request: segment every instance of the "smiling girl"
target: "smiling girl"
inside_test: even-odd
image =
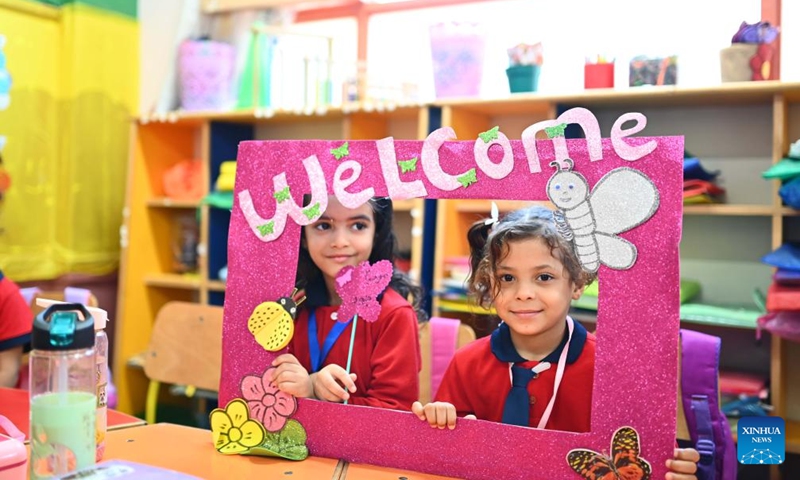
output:
[[[382,309],[376,322],[358,322],[353,350],[352,367],[349,376],[344,367],[347,361],[352,325],[352,318],[343,323],[336,320],[341,299],[336,292],[336,277],[341,269],[348,265],[354,267],[365,261],[373,264],[381,260],[394,262],[398,243],[392,227],[393,208],[389,198],[374,198],[354,210],[344,206],[332,195],[326,211],[317,221],[303,228],[298,264],[297,286],[305,289],[307,298],[299,312],[289,353],[276,358],[273,365],[277,367],[273,379],[281,390],[296,396],[350,404],[408,410],[419,395],[419,375],[421,360],[418,333],[418,318],[425,318],[417,303],[421,297],[421,292],[406,275],[396,269],[388,286],[378,298]],[[414,306],[407,301],[409,294],[413,297]]]

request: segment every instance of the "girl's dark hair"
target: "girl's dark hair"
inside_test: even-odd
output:
[[[370,265],[382,260],[387,260],[391,262],[393,267],[393,274],[389,286],[404,298],[408,299],[415,311],[419,321],[426,321],[428,317],[426,312],[422,308],[423,290],[405,273],[397,268],[395,261],[398,254],[398,242],[393,229],[393,201],[387,197],[374,197],[367,202],[372,206],[375,225],[375,234],[369,260]],[[301,244],[299,249],[297,275],[295,284],[299,288],[304,288],[307,292],[321,289],[327,293],[321,272],[311,258],[307,250],[303,246],[305,235],[304,229],[301,229]],[[308,204],[311,197],[307,195],[304,199],[304,204]],[[317,306],[313,301],[308,303],[309,307]]]
[[[489,226],[482,219],[471,226],[467,236],[470,247],[470,261],[471,271],[467,281],[470,292],[481,306],[489,308],[498,291],[496,279],[496,266],[507,256],[511,242],[534,238],[543,240],[550,249],[552,255],[561,261],[573,282],[579,286],[584,286],[594,281],[596,275],[587,271],[582,267],[572,242],[564,238],[559,232],[552,211],[544,206],[534,206],[510,212],[494,224]]]

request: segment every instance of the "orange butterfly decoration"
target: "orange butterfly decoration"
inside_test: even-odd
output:
[[[631,427],[621,427],[613,435],[611,446],[611,457],[586,449],[572,449],[567,456],[567,460],[571,468],[586,480],[648,480],[651,476],[651,465],[644,459],[639,457],[640,447],[638,433]]]

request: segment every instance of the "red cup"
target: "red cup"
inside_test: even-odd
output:
[[[609,63],[585,64],[584,71],[584,85],[585,89],[598,88],[614,88],[614,63]]]

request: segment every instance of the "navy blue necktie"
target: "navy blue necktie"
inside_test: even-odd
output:
[[[502,423],[507,424],[529,427],[529,420],[530,398],[527,388],[529,383],[535,376],[534,372],[529,368],[525,368],[515,364],[511,366],[512,378],[512,386],[505,403],[503,414]]]

